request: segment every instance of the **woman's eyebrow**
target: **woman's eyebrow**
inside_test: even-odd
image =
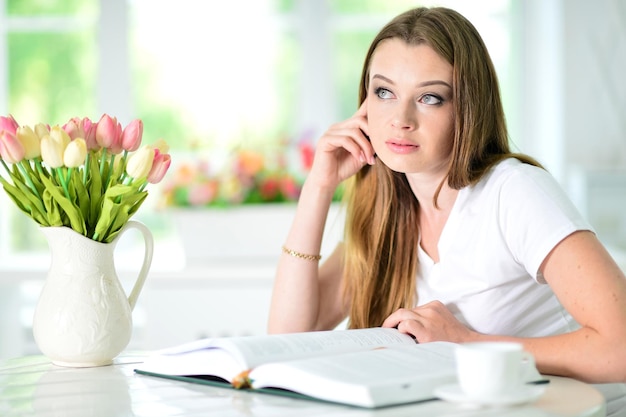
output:
[[[434,85],[442,85],[452,89],[452,86],[448,83],[442,80],[428,80],[430,81],[425,81],[418,84],[417,87],[424,87]],[[371,79],[380,79],[390,84],[395,85],[395,83],[390,79],[380,74],[374,74]]]

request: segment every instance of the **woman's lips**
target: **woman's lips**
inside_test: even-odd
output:
[[[407,141],[399,140],[392,140],[387,140],[386,145],[392,152],[400,154],[406,154],[411,153],[419,149],[419,145],[414,144]]]

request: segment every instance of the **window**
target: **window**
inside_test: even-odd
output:
[[[411,0],[244,0],[214,1],[180,0],[61,0],[54,2],[39,0],[0,0],[0,51],[6,58],[0,60],[0,109],[3,114],[12,113],[21,124],[34,124],[38,122],[63,123],[73,116],[87,116],[97,119],[104,112],[118,116],[123,124],[134,118],[143,118],[145,141],[165,138],[176,152],[213,153],[252,143],[273,143],[296,140],[305,135],[317,137],[332,123],[350,116],[357,107],[357,86],[364,56],[372,38],[391,17],[415,5]],[[491,0],[469,6],[463,0],[448,0],[435,3],[456,8],[474,22],[485,39],[499,71],[506,105],[508,94],[508,0]],[[0,260],[15,252],[45,248],[45,242],[30,220],[13,208],[4,195],[0,200]],[[154,188],[138,218],[148,223],[158,237],[172,232],[162,214],[150,209],[158,198],[158,190]],[[423,5],[434,5],[435,1],[423,1]]]

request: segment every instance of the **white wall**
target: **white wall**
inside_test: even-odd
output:
[[[514,140],[523,152],[533,155],[548,168],[566,188],[579,208],[588,218],[606,243],[626,250],[626,2],[619,0],[528,0],[513,2],[513,21],[514,53],[518,71],[519,93],[516,104],[519,111],[514,117],[512,133]]]
[[[523,150],[536,156],[562,179],[573,165],[588,168],[625,168],[626,162],[626,3],[620,0],[529,0],[513,2],[514,55],[519,68],[519,119],[515,139]]]

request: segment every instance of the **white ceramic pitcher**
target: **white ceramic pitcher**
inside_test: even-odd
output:
[[[44,355],[60,366],[83,367],[108,365],[128,345],[132,332],[132,312],[151,265],[153,253],[153,238],[148,228],[140,222],[130,220],[111,243],[96,242],[67,227],[45,227],[41,228],[48,241],[51,252],[51,265],[35,311],[33,322],[33,332],[36,344]],[[131,293],[127,297],[119,281],[114,264],[114,249],[121,236],[131,228],[140,230],[145,243],[145,251],[142,265]]]

